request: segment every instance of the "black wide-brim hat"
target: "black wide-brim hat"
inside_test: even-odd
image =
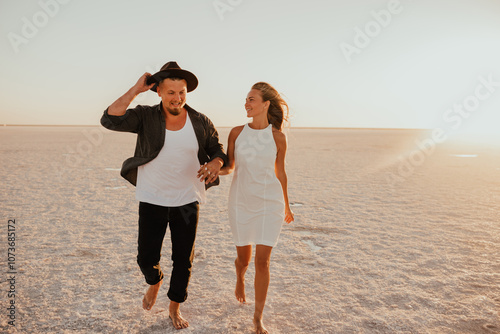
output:
[[[147,80],[147,84],[155,83],[155,85],[150,89],[156,93],[158,85],[163,79],[174,77],[185,79],[187,83],[187,93],[195,90],[198,84],[198,80],[196,76],[192,73],[188,71],[181,69],[178,64],[174,61],[170,61],[161,67],[160,71],[151,76]]]

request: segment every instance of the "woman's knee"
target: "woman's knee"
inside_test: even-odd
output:
[[[250,259],[246,258],[243,258],[237,257],[235,261],[235,265],[241,268],[245,268],[249,266],[250,262]]]
[[[240,267],[248,267],[250,263],[252,255],[252,246],[250,245],[246,245],[248,246],[243,246],[237,247],[237,257],[235,261],[235,264]]]
[[[255,261],[255,265],[256,271],[269,271],[270,265],[270,259],[268,258],[257,258],[256,256]]]

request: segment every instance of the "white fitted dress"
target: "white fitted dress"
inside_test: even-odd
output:
[[[275,165],[277,150],[272,131],[271,123],[266,129],[254,130],[247,123],[236,140],[234,153],[235,157],[235,169],[229,195],[229,218],[235,246],[257,245],[276,246],[284,219],[284,199],[282,187],[275,174]]]

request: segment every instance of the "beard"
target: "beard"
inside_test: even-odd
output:
[[[164,104],[164,108],[168,114],[172,115],[173,116],[177,116],[181,114],[183,110],[185,103],[185,101],[180,101],[179,105],[177,106],[173,106],[172,104],[168,103],[169,104]]]
[[[174,108],[167,107],[166,109],[168,113],[174,116],[176,116],[180,114],[182,110],[182,107]]]

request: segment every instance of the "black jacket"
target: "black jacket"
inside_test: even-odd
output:
[[[147,163],[157,157],[165,142],[166,126],[166,122],[161,103],[153,106],[147,106],[139,105],[132,109],[128,109],[123,116],[113,116],[108,114],[107,108],[101,118],[101,123],[106,129],[117,131],[137,133],[137,139],[134,157],[129,158],[123,162],[120,174],[123,177],[135,186],[137,181],[137,175],[138,167]],[[187,105],[183,106],[187,111],[193,126],[199,146],[198,159],[201,165],[218,157],[222,159],[225,165],[228,163],[227,157],[219,140],[218,134],[213,124],[208,117],[196,111]],[[214,182],[206,185],[207,190],[210,186],[219,185],[219,177]]]

